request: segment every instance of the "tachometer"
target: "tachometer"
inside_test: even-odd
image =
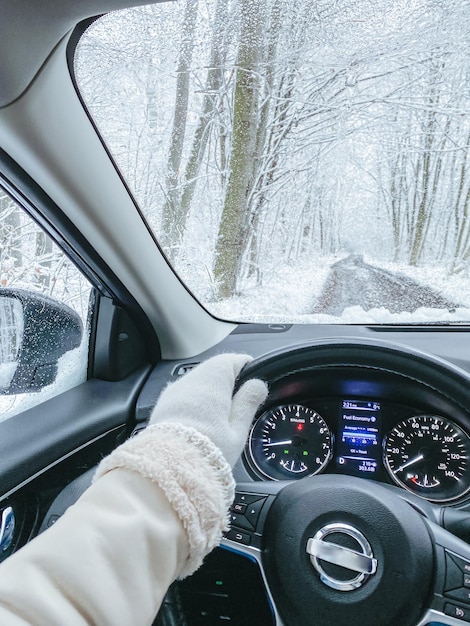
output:
[[[393,480],[398,484],[426,499],[442,502],[453,500],[462,496],[470,489],[470,438],[459,426],[440,416],[420,415],[405,420],[396,425],[385,438],[384,445],[384,463]]]
[[[291,480],[318,473],[323,469],[330,459],[332,454],[332,436],[328,427],[323,418],[311,408],[297,404],[292,404],[278,407],[261,415],[254,425],[250,433],[248,446],[249,457],[257,472],[266,477],[277,480]]]

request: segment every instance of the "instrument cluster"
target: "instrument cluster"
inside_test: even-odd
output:
[[[245,462],[254,477],[263,480],[294,480],[324,472],[351,475],[395,484],[427,500],[444,503],[463,498],[470,491],[470,437],[463,427],[447,417],[433,412],[391,402],[355,397],[332,397],[297,403],[293,402],[272,406],[257,417],[251,429],[245,451]]]

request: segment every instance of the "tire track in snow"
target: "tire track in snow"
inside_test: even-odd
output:
[[[347,307],[360,306],[366,311],[376,308],[386,308],[392,313],[413,312],[422,307],[444,309],[451,311],[455,310],[459,305],[448,300],[436,291],[406,276],[375,267],[364,262],[362,256],[352,255],[332,266],[322,291],[312,312],[339,316]]]

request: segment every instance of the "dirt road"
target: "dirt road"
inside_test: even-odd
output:
[[[333,265],[322,292],[319,297],[312,313],[322,313],[334,315],[340,315],[346,307],[359,306],[366,310],[383,307],[394,313],[405,312],[413,312],[419,308],[424,307],[454,310],[459,305],[449,301],[437,292],[405,276],[377,268],[364,262],[362,256],[352,255]]]

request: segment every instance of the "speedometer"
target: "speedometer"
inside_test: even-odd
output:
[[[250,461],[256,472],[265,477],[277,480],[291,480],[318,473],[323,469],[330,459],[332,454],[332,436],[328,427],[324,420],[317,412],[310,408],[299,404],[293,404],[280,406],[261,415],[254,425],[250,433],[248,448]]]
[[[384,443],[384,460],[386,468],[395,482],[418,495],[427,499],[440,502],[453,500],[462,496],[470,489],[470,438],[459,426],[440,416],[420,415],[405,420],[396,425],[387,436]]]

